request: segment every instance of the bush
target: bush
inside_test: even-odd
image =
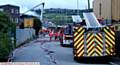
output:
[[[15,23],[11,22],[8,16],[6,16],[8,15],[2,12],[0,12],[0,61],[5,61],[2,59],[7,59],[9,55],[9,54],[13,49],[13,47],[12,46],[16,44],[14,43],[12,43],[11,38],[12,37],[16,38],[15,37],[15,33],[16,27]],[[15,43],[15,40],[14,41]]]
[[[7,34],[3,33],[0,33],[0,60],[5,59],[7,59],[9,55],[10,51],[11,53],[12,47],[10,44],[11,43],[10,39]]]

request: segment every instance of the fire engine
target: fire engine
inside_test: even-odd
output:
[[[63,43],[61,43],[61,46],[66,47],[72,47],[73,45],[73,28],[72,24],[68,24],[67,26],[63,28],[64,34],[63,39]]]
[[[85,24],[86,25],[81,24],[83,25],[79,24],[81,25],[75,25],[73,36],[73,51],[74,59],[77,60],[82,60],[84,62],[86,62],[90,60],[95,62],[107,61],[109,61],[105,59],[108,58],[109,58],[109,59],[114,56],[116,55],[115,48],[115,31],[113,26],[109,24],[105,24],[103,25],[99,23],[94,14],[95,13],[90,12],[88,13],[83,13],[83,14],[85,21],[84,20]],[[102,61],[98,61],[97,58],[100,58],[101,60]],[[83,60],[84,58],[86,60]]]

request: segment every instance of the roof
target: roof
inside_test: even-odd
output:
[[[36,17],[31,15],[21,14],[20,18],[36,18]]]
[[[4,5],[0,5],[0,8],[9,7],[20,8],[19,6],[8,4]]]

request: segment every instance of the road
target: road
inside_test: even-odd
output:
[[[59,42],[55,41],[51,41],[50,43],[49,38],[39,38],[36,40],[32,41],[29,43],[19,48],[14,51],[14,58],[13,62],[40,62],[41,65],[109,65],[107,64],[86,64],[78,63],[73,60],[72,49],[73,48],[69,48],[61,47]]]

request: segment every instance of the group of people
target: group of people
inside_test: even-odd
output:
[[[54,36],[55,41],[59,40],[62,41],[63,40],[63,36],[64,34],[62,30],[60,31],[59,32],[57,31],[54,32],[52,31],[49,32],[50,42]]]

